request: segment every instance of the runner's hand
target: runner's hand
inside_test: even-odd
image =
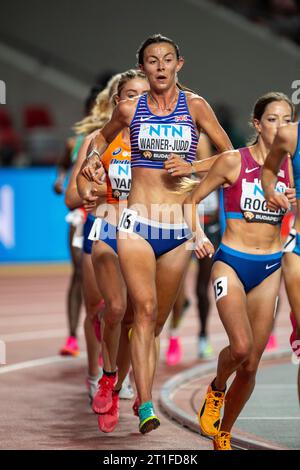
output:
[[[96,155],[92,157],[85,160],[81,168],[81,174],[89,181],[93,181],[100,185],[103,184],[102,177],[104,174],[104,169],[102,164],[98,156]]]
[[[289,200],[285,195],[276,191],[275,191],[268,197],[267,202],[267,207],[272,210],[277,210],[281,208],[287,210],[288,210],[290,205]]]
[[[164,162],[164,166],[165,168],[171,175],[172,176],[176,177],[181,176],[187,176],[191,175],[193,170],[192,165],[179,156],[175,154],[170,154],[169,159]]]
[[[288,200],[291,205],[295,205],[297,204],[296,193],[296,189],[294,188],[287,188],[285,192],[286,193],[284,193]]]
[[[97,189],[93,188],[91,191],[91,193],[86,195],[83,199],[83,205],[84,209],[88,212],[92,212],[98,205],[98,200],[99,198],[97,194]]]
[[[196,235],[195,243],[195,247],[194,250],[196,255],[198,259],[202,259],[206,257],[207,256],[211,258],[215,252],[214,247],[208,238],[203,234],[204,235]]]

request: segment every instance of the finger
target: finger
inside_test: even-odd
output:
[[[99,185],[103,184],[103,182],[102,182],[100,177],[95,173],[93,175],[93,181],[95,182]]]
[[[199,248],[196,248],[195,251],[196,256],[198,259],[202,259],[203,257],[200,251],[199,252]]]
[[[267,207],[272,210],[277,210],[278,208],[278,206],[270,202],[267,204]]]
[[[287,198],[286,197],[282,197],[281,200],[281,207],[282,207],[287,210],[289,209],[289,204],[290,204]]]
[[[85,172],[86,178],[90,181],[92,181],[93,174],[93,170],[89,167],[87,167],[85,168]]]

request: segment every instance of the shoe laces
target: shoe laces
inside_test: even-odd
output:
[[[215,417],[219,417],[219,412],[221,407],[222,407],[224,399],[224,393],[222,392],[215,392],[213,391],[208,394],[207,399],[207,413],[211,416]]]
[[[230,433],[226,432],[220,432],[217,437],[218,443],[218,445],[224,449],[231,449],[230,441],[232,436],[231,435]]]
[[[98,391],[100,396],[105,396],[112,390],[113,384],[112,380],[103,375],[103,376],[99,381],[99,387]]]

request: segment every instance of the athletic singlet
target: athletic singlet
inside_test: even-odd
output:
[[[254,159],[251,154],[249,148],[246,147],[239,150],[241,157],[241,169],[240,174],[236,182],[230,186],[223,188],[224,207],[226,219],[244,219],[248,222],[266,223],[276,225],[280,223],[286,211],[282,209],[275,211],[268,209],[260,181],[261,167]],[[290,182],[288,164],[288,158],[285,158],[278,174],[278,181],[275,189],[280,192],[285,192],[286,188],[290,186]]]
[[[164,163],[168,158],[169,154],[173,153],[177,154],[190,163],[195,160],[198,141],[199,138],[193,121],[188,108],[185,93],[180,89],[177,104],[175,110],[170,114],[166,116],[158,116],[153,114],[149,109],[147,100],[148,94],[142,95],[139,99],[134,117],[130,126],[131,152],[132,157],[131,162],[131,167],[144,167],[154,169],[164,169]]]
[[[292,162],[294,179],[296,191],[296,198],[300,200],[300,121],[298,124],[298,133],[297,144],[295,152],[292,158]]]
[[[120,133],[110,144],[102,156],[101,159],[103,165],[106,173],[106,179],[107,187],[106,202],[110,204],[114,204],[119,202],[119,200],[126,200],[130,191],[131,183],[131,170],[130,163],[131,159],[130,146],[125,144],[122,138],[122,133]]]

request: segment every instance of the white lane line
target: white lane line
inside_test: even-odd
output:
[[[28,332],[18,333],[12,334],[0,335],[0,340],[1,340],[7,343],[8,342],[26,341],[31,340],[37,340],[45,338],[55,338],[67,336],[67,329],[54,329],[52,330],[41,330],[32,332]],[[81,327],[79,330],[79,334],[83,334],[83,330]]]
[[[0,374],[3,374],[16,371],[25,369],[30,368],[52,364],[58,363],[62,363],[70,361],[74,361],[74,357],[68,357],[52,356],[50,357],[49,357],[27,361],[11,365],[5,366],[1,366],[0,369]],[[82,359],[87,357],[85,356],[87,356],[85,352],[79,354],[78,358]]]
[[[14,342],[32,340],[37,340],[45,338],[54,338],[63,337],[67,335],[67,329],[52,329],[50,330],[39,330],[31,332],[14,333],[12,334],[0,335],[0,340],[7,342]],[[198,338],[194,336],[189,336],[181,339],[181,343],[186,345],[193,344],[197,344]],[[218,334],[214,334],[214,343],[226,339],[226,335],[223,333]],[[161,347],[167,347],[169,343],[169,338],[165,338],[161,340]],[[79,334],[83,334],[83,328],[79,328]]]
[[[255,389],[256,390],[257,388],[262,389],[267,389],[265,390],[274,389],[297,389],[297,385],[295,384],[256,384]]]
[[[266,420],[264,421],[271,420],[300,420],[300,417],[239,417],[238,420]]]

